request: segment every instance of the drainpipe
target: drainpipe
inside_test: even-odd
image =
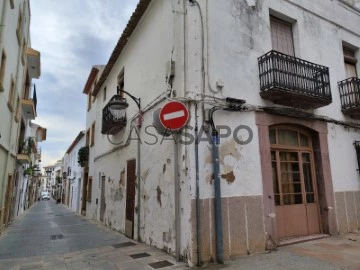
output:
[[[200,210],[199,179],[199,152],[198,147],[199,143],[198,138],[198,129],[197,112],[198,108],[197,107],[197,103],[195,103],[195,158],[196,178],[196,221],[197,237],[196,242],[197,240],[197,266],[201,266],[202,265],[201,252],[201,229],[200,214]]]
[[[141,194],[141,148],[140,129],[140,128],[142,124],[142,113],[140,109],[140,100],[139,102],[139,113],[137,127],[138,136],[139,136],[137,143],[137,162],[138,188],[138,193],[137,212],[137,239],[140,243],[141,240],[140,235],[140,227],[141,229],[140,222],[140,214]]]
[[[216,241],[216,254],[218,263],[223,264],[224,262],[223,240],[222,227],[222,217],[221,196],[220,173],[219,152],[219,148],[220,140],[218,132],[213,122],[213,117],[212,119],[213,112],[217,109],[213,108],[210,115],[210,119],[212,126],[212,146],[213,168],[214,179],[215,199],[215,219]]]
[[[179,134],[177,133],[173,135],[175,136],[174,146],[174,176],[175,186],[174,184],[175,190],[175,219],[176,241],[175,254],[176,252],[176,260],[180,262],[180,189],[179,168]]]

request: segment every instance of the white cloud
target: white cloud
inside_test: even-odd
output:
[[[82,93],[83,87],[93,64],[106,64],[116,43],[136,5],[139,0],[93,0],[89,1],[79,0],[37,0],[31,2],[31,44],[33,48],[41,52],[41,63],[42,75],[40,79],[32,81],[37,85],[38,107],[38,117],[35,122],[48,129],[47,140],[42,143],[42,164],[47,165],[53,163],[62,158],[63,154],[82,128],[85,128],[86,98]]]

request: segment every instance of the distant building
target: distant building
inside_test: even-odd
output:
[[[65,199],[64,202],[72,211],[76,212],[80,212],[81,184],[81,177],[82,171],[80,166],[78,162],[78,153],[81,148],[85,146],[85,131],[81,131],[77,136],[69,147],[65,154],[63,158],[62,169],[63,172],[62,179],[64,194]]]

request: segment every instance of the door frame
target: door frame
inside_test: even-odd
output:
[[[328,146],[328,132],[327,123],[313,120],[296,118],[280,115],[270,114],[263,112],[256,112],[255,117],[258,128],[259,147],[263,189],[263,195],[265,230],[267,236],[266,243],[266,248],[270,249],[279,243],[275,214],[275,206],[273,190],[271,159],[271,151],[269,135],[269,127],[275,125],[288,125],[299,126],[305,129],[311,130],[313,134],[313,146],[316,169],[317,185],[319,197],[319,203],[322,223],[321,225],[323,232],[334,236],[337,232],[337,229],[334,195]]]
[[[279,230],[277,235],[285,235],[281,238],[284,239],[290,237],[299,237],[314,234],[319,234],[323,232],[321,224],[321,218],[319,206],[318,189],[317,179],[315,171],[315,162],[313,145],[311,132],[307,131],[300,127],[291,125],[275,125],[273,126],[269,126],[269,134],[271,129],[274,135],[275,143],[270,144],[270,150],[275,153],[275,157],[277,177],[276,177],[279,194],[273,196],[279,196],[279,204],[277,204],[275,199],[276,223]],[[297,183],[301,185],[301,204],[284,204],[283,200],[284,196],[281,163],[280,153],[296,153],[297,157],[297,163],[299,167],[299,172],[300,182]],[[303,168],[304,164],[303,159],[304,152],[308,154],[310,159],[312,192],[306,192],[305,178]],[[297,136],[297,145],[287,145],[279,143],[279,130],[283,130],[296,132]],[[308,146],[301,146],[301,135],[305,135],[308,140]],[[314,197],[314,202],[310,203],[307,203],[307,195],[311,193]],[[292,163],[296,161],[285,161],[288,163]],[[271,163],[275,162],[272,158]],[[291,235],[288,234],[292,231]],[[296,194],[300,195],[298,192]]]

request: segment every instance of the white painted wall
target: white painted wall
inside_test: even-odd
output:
[[[205,27],[205,61],[206,73],[205,94],[219,98],[230,97],[245,99],[248,104],[256,106],[275,106],[271,102],[261,99],[257,58],[271,50],[269,12],[281,13],[295,20],[294,32],[296,56],[329,67],[333,101],[331,105],[310,112],[344,121],[352,120],[342,114],[337,84],[345,76],[341,43],[345,41],[360,48],[360,32],[356,26],[360,24],[360,17],[356,10],[350,10],[337,1],[283,0],[261,0],[253,1],[231,0],[200,1]],[[185,31],[183,2],[159,0],[152,2],[104,84],[87,116],[87,129],[96,120],[95,146],[90,148],[89,175],[93,177],[92,201],[87,206],[87,217],[99,220],[100,208],[100,177],[104,174],[106,178],[106,201],[105,224],[121,232],[125,232],[126,170],[126,161],[135,158],[137,149],[135,139],[127,147],[102,157],[114,147],[101,132],[102,109],[116,91],[116,79],[121,70],[125,67],[125,90],[142,99],[142,109],[165,90],[165,67],[173,47],[176,70],[174,86],[178,96],[199,99],[202,85],[201,62],[202,51],[201,44],[202,35],[199,12],[196,6],[190,6],[186,0]],[[157,144],[153,146],[141,144],[141,237],[146,243],[173,252],[175,246],[174,231],[173,142],[167,140],[161,145]],[[222,180],[221,185],[223,197],[262,195],[262,180],[257,129],[254,112],[223,112],[215,113],[215,124],[228,125],[234,130],[238,125],[247,125],[252,129],[254,138],[248,145],[236,145],[231,138],[221,140],[221,174],[233,171],[236,179],[232,183]],[[330,160],[335,191],[360,189],[353,142],[359,135],[353,130],[347,130],[329,125]],[[190,200],[195,198],[195,156],[194,145],[180,146],[181,212],[181,251],[184,256],[192,245]],[[210,162],[211,149],[206,142],[199,145],[200,165],[200,197],[205,198],[214,196],[211,181],[212,166]],[[137,111],[135,104],[128,97],[128,127],[112,138],[116,142],[124,141],[130,131],[131,121]],[[145,126],[152,123],[152,110],[145,113],[141,136],[146,139]],[[212,92],[208,86],[208,82],[214,90],[216,81],[225,82],[222,92]],[[191,105],[189,124],[194,125],[194,109]],[[106,85],[108,98],[103,102],[103,89]],[[202,119],[199,106],[199,124]],[[351,163],[344,158],[351,156]],[[158,200],[158,193],[161,198],[161,206]]]

